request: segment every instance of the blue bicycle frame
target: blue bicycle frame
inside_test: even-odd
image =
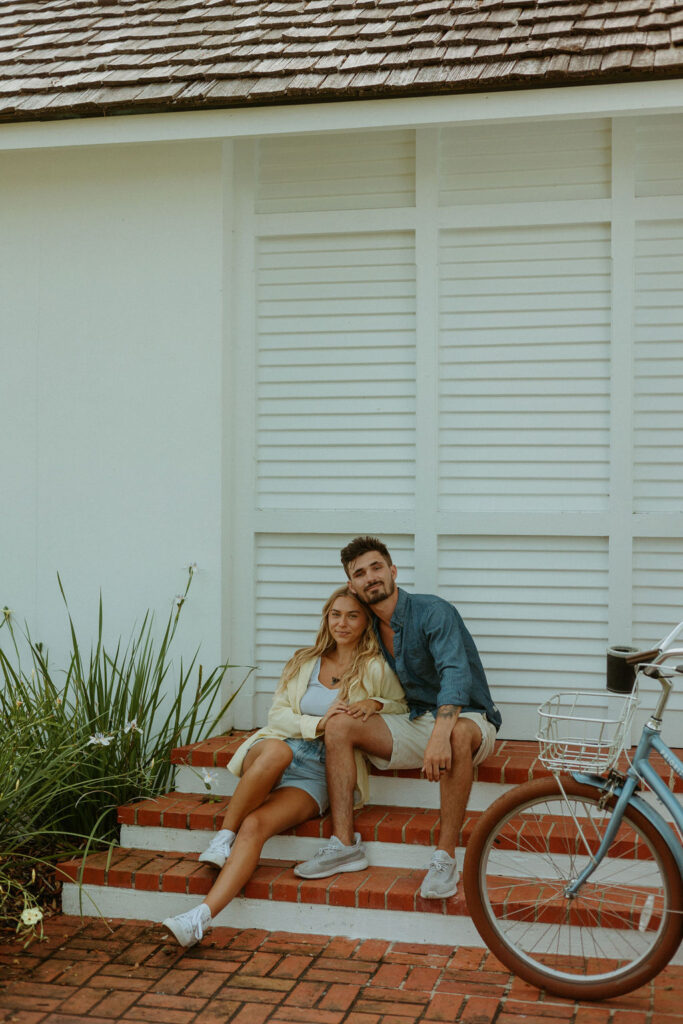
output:
[[[566,895],[570,897],[576,895],[581,887],[592,874],[605,856],[620,826],[625,809],[630,804],[652,823],[670,848],[683,876],[683,849],[673,829],[658,811],[636,794],[639,778],[643,778],[670,812],[679,829],[683,830],[683,808],[674,794],[664,783],[649,762],[650,753],[653,749],[659,753],[679,778],[683,778],[683,763],[661,738],[659,721],[655,717],[644,726],[639,743],[623,784],[614,784],[609,780],[599,776],[581,773],[572,773],[573,778],[580,783],[591,785],[604,791],[612,791],[618,798],[604,836],[591,864],[567,887]]]

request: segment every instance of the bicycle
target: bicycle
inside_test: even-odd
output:
[[[682,622],[653,650],[629,654],[624,662],[633,665],[634,692],[618,698],[596,693],[558,694],[539,708],[540,760],[553,774],[518,786],[501,797],[482,815],[467,845],[463,881],[469,912],[484,942],[504,965],[530,984],[562,997],[598,1000],[626,993],[651,980],[674,956],[683,936],[683,807],[649,763],[652,751],[657,751],[677,776],[683,778],[683,763],[660,737],[662,719],[676,674],[683,674],[683,664],[665,666],[664,662],[683,657],[683,648],[671,646],[683,628]],[[641,672],[659,681],[662,690],[654,713],[646,723],[627,772],[615,768],[630,733]],[[637,792],[644,781],[672,815],[674,827]],[[597,700],[621,703],[617,714],[595,714],[592,707]]]

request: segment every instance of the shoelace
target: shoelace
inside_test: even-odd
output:
[[[203,936],[203,927],[201,919],[201,915],[198,909],[194,908],[181,916],[186,918],[192,934],[197,941],[201,940]]]
[[[430,866],[430,870],[435,869],[440,872],[445,872],[450,869],[451,865],[445,863],[441,861],[435,861],[437,860],[431,862]]]
[[[208,846],[207,851],[216,852],[227,853],[231,847],[231,843],[223,839],[215,837]]]

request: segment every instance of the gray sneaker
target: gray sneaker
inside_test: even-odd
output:
[[[175,937],[180,945],[187,948],[201,940],[204,934],[211,926],[212,919],[210,909],[204,902],[188,911],[164,920],[163,924]]]
[[[459,877],[459,873],[455,859],[450,857],[445,851],[436,850],[432,857],[430,864],[420,889],[420,895],[426,899],[438,899],[447,898],[456,894]]]
[[[226,859],[228,858],[233,840],[229,839],[223,832],[219,832],[211,841],[205,851],[199,855],[198,860],[203,863],[209,863],[220,869],[224,866]]]
[[[332,836],[326,846],[320,848],[313,858],[296,866],[293,871],[299,878],[314,879],[326,877],[337,873],[359,871],[368,867],[368,862],[365,852],[365,848],[359,833],[355,833],[353,846],[345,846],[336,836]]]

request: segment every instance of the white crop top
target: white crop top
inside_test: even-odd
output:
[[[338,697],[338,689],[330,689],[320,682],[319,677],[321,662],[319,658],[314,666],[307,689],[300,702],[300,713],[321,718],[327,712],[332,704]]]

